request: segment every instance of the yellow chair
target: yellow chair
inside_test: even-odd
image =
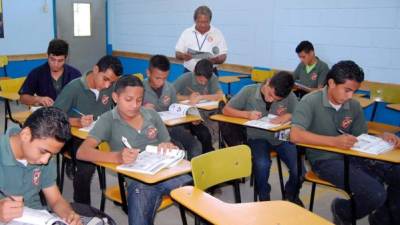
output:
[[[250,148],[246,145],[238,145],[236,146],[224,148],[206,153],[193,158],[191,161],[194,186],[199,189],[204,191],[211,187],[229,181],[235,181],[235,194],[236,202],[240,201],[240,192],[239,185],[237,180],[246,177],[250,176],[252,168],[251,153]],[[187,224],[183,206],[179,205],[180,207],[182,220]]]
[[[2,94],[2,98],[4,99],[5,103],[4,105],[5,109],[5,114],[4,123],[5,121],[4,129],[4,133],[7,129],[8,120],[10,120],[17,124],[22,125],[20,121],[13,118],[13,114],[12,114],[10,105],[9,101],[17,101],[19,100],[19,96],[18,92],[24,82],[26,78],[27,77],[19,77],[21,78],[9,79],[4,79],[0,80],[0,87]]]
[[[18,93],[19,90],[24,82],[26,78],[27,77],[19,77],[21,78],[8,79],[4,79],[0,80],[0,87],[1,91],[9,93]]]
[[[3,67],[4,72],[4,76],[6,77],[8,76],[7,71],[8,60],[8,56],[4,55],[0,56],[0,67]]]
[[[255,82],[261,83],[263,82],[267,79],[269,79],[274,75],[276,71],[274,69],[270,70],[261,69],[255,68],[253,68],[251,72],[251,80]]]

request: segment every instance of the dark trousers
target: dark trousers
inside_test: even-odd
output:
[[[191,124],[186,125],[186,128],[189,129],[192,134],[195,135],[200,142],[202,146],[202,153],[213,151],[214,149],[212,145],[212,139],[211,134],[209,130],[204,124],[201,123],[197,125]]]
[[[178,146],[182,149],[186,150],[187,158],[189,160],[190,160],[194,157],[201,154],[202,152],[202,146],[200,142],[194,137],[188,129],[185,129],[183,125],[179,125],[179,126],[168,127],[168,129],[171,139],[174,144]]]
[[[400,224],[400,166],[388,163],[377,161],[350,157],[349,162],[349,183],[351,192],[354,193],[353,197],[355,201],[356,209],[356,220],[373,213],[379,220],[379,224],[383,225],[396,224]],[[339,188],[344,189],[344,161],[340,159],[332,160],[320,160],[312,164],[313,171],[320,177],[332,183]],[[333,207],[340,218],[345,221],[351,221],[351,205],[350,200],[340,199]],[[387,184],[386,191],[383,183]],[[392,223],[389,221],[392,219]]]

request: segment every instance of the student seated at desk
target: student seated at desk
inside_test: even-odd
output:
[[[88,138],[84,141],[78,150],[77,154],[77,158],[81,160],[101,162],[122,163],[130,163],[134,162],[139,152],[144,150],[147,145],[156,145],[161,149],[166,149],[177,148],[170,141],[167,129],[156,111],[142,107],[144,90],[142,82],[136,76],[123,76],[116,82],[114,91],[112,95],[113,99],[117,105],[113,110],[109,111],[101,116],[89,134]],[[168,195],[170,191],[191,181],[190,175],[181,175],[155,184],[146,184],[136,180],[128,179],[128,212],[130,225],[149,225],[153,224],[155,215],[158,208],[164,195]],[[101,141],[109,142],[112,152],[100,152],[96,148]],[[122,137],[126,138],[133,149],[128,149],[122,141]]]
[[[88,127],[99,116],[112,108],[113,104],[111,95],[112,91],[112,85],[122,73],[123,69],[120,61],[118,58],[111,56],[104,56],[93,66],[93,70],[88,72],[80,78],[74,80],[65,87],[57,98],[54,104],[57,107],[68,113],[70,125],[76,127]],[[74,201],[76,202],[90,205],[90,184],[95,168],[93,164],[77,160],[76,163],[76,173],[73,181],[74,191]],[[81,143],[81,140],[73,137],[72,150],[73,157],[75,156],[75,152]]]
[[[314,48],[311,42],[307,41],[303,41],[298,44],[295,50],[301,62],[298,65],[294,72],[295,83],[296,82],[309,88],[310,89],[304,90],[300,87],[298,87],[298,93],[302,96],[307,93],[311,91],[316,89],[321,88],[325,85],[326,75],[328,73],[329,69],[328,65],[317,57],[315,54]]]
[[[144,107],[153,109],[157,111],[168,111],[169,106],[173,103],[177,103],[177,98],[175,89],[172,84],[166,81],[169,73],[170,67],[170,63],[167,57],[162,55],[155,55],[150,58],[149,65],[147,72],[148,79],[143,82],[145,92],[143,102]],[[201,154],[202,148],[200,143],[190,132],[190,131],[184,128],[184,125],[178,125],[176,126],[168,127],[169,133],[173,142],[178,142],[187,152],[187,156],[189,160],[193,157],[197,155]]]
[[[212,62],[207,59],[202,59],[197,63],[195,67],[194,72],[187,72],[182,75],[174,82],[174,86],[176,90],[178,99],[180,101],[189,100],[191,104],[195,104],[202,100],[217,101],[223,99],[223,93],[220,86],[218,81],[218,77],[213,74],[213,66]],[[214,150],[212,143],[212,138],[209,130],[204,124],[200,123],[194,123],[186,127],[199,139],[199,141],[202,143],[203,153],[208,152]]]
[[[71,225],[81,225],[80,217],[74,212],[69,204],[62,196],[56,184],[56,162],[50,158],[57,154],[70,137],[70,127],[67,117],[63,111],[53,107],[38,109],[28,117],[22,128],[16,127],[9,128],[6,133],[0,140],[0,189],[3,193],[0,196],[0,223],[7,223],[13,219],[22,216],[24,206],[36,209],[43,209],[40,198],[39,192],[43,191],[47,204],[59,217],[63,218]]]
[[[245,87],[236,95],[231,99],[223,109],[223,114],[229,116],[244,118],[251,120],[259,119],[270,114],[278,115],[272,122],[279,123],[285,123],[290,121],[297,102],[296,96],[291,92],[294,82],[292,75],[282,71],[274,75],[271,79],[267,80],[260,84],[249,85]],[[255,128],[247,127],[247,131],[248,143],[252,151],[253,171],[255,178],[255,185],[258,191],[260,201],[270,200],[270,195],[271,187],[268,183],[269,173],[271,165],[270,150],[274,150],[278,153],[289,169],[289,179],[285,186],[286,199],[295,203],[302,205],[298,195],[301,184],[298,184],[297,150],[295,145],[287,141],[280,141],[275,135],[276,133]]]
[[[327,86],[323,89],[305,96],[298,105],[293,115],[290,138],[291,142],[323,146],[328,146],[343,149],[350,149],[356,141],[356,136],[367,132],[367,124],[364,118],[363,111],[358,101],[352,99],[354,92],[360,87],[360,83],[364,80],[364,72],[354,61],[340,61],[332,67],[327,76]],[[369,214],[369,221],[371,225],[383,225],[390,224],[389,208],[395,224],[400,224],[400,184],[398,180],[400,176],[400,166],[398,165],[360,158],[350,157],[349,172],[349,183],[356,207],[356,220]],[[314,172],[321,178],[328,181],[339,188],[344,189],[344,166],[343,155],[309,149],[305,151]],[[350,224],[351,218],[351,201],[337,198],[332,202],[331,207],[335,224]],[[399,145],[399,140],[392,134],[386,134],[382,137]],[[386,191],[382,182],[385,182],[388,186]]]
[[[19,91],[21,103],[28,105],[34,105],[49,106],[53,105],[54,101],[65,85],[74,79],[80,77],[81,73],[73,67],[65,63],[68,55],[68,43],[60,39],[53,39],[49,44],[47,51],[48,58],[47,62],[31,71],[27,77]]]

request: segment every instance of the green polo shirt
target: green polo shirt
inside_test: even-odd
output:
[[[211,94],[215,94],[221,89],[220,85],[218,81],[218,77],[213,74],[211,78],[208,81],[206,85],[202,85],[196,82],[195,76],[193,72],[188,72],[186,73],[181,75],[173,84],[175,88],[177,93],[181,95],[186,96],[190,95],[192,92],[190,89],[203,95]]]
[[[262,98],[261,93],[261,88],[262,84],[254,84],[243,87],[240,92],[233,97],[228,103],[228,105],[238,110],[253,111],[255,110],[261,112],[263,117],[268,115],[270,113],[276,115],[282,115],[286,113],[292,113],[294,110],[298,102],[296,96],[292,92],[285,98],[279,101],[273,102],[268,112],[266,109],[266,104]],[[261,129],[247,127],[247,133],[248,139],[266,139],[269,143],[273,145],[277,145],[283,142],[275,138],[275,133]]]
[[[111,109],[113,105],[113,101],[111,95],[113,90],[113,86],[106,89],[100,91],[97,100],[95,95],[88,87],[86,78],[89,72],[79,78],[75,79],[66,85],[58,96],[54,104],[54,106],[59,108],[66,112],[69,116],[74,118],[81,117],[81,115],[71,109],[75,108],[84,114],[92,114],[95,119],[102,114],[107,111]]]
[[[167,82],[166,81],[164,85],[162,88],[162,92],[160,97],[159,98],[157,94],[151,87],[148,80],[143,81],[145,93],[144,94],[143,104],[150,103],[154,105],[157,112],[162,111],[168,111],[168,107],[173,103],[177,103],[177,98],[175,89],[171,83]]]
[[[364,117],[363,111],[358,101],[352,99],[344,103],[338,111],[335,110],[329,102],[327,94],[327,86],[323,90],[317,91],[309,94],[302,98],[295,111],[292,118],[292,126],[297,126],[316,134],[328,136],[336,136],[340,135],[339,129],[351,135],[358,136],[363,133],[367,133],[367,124]],[[341,154],[330,153],[322,151],[310,150],[305,152],[312,165],[316,160],[335,159],[342,159]]]
[[[163,142],[171,141],[167,130],[165,126],[157,112],[151,109],[141,108],[140,111],[144,121],[141,129],[137,130],[132,127],[121,118],[118,112],[118,106],[102,115],[96,123],[93,129],[90,131],[89,136],[95,138],[98,142],[105,141],[109,143],[112,150],[115,151],[119,151],[126,147],[122,142],[122,136],[126,137],[128,141],[133,148],[137,148],[143,151],[147,145],[157,145]]]
[[[54,159],[51,159],[47,165],[33,165],[29,164],[26,166],[16,160],[12,151],[10,144],[10,136],[14,135],[19,133],[21,129],[18,127],[12,127],[7,130],[7,133],[0,138],[0,189],[10,195],[19,196],[23,196],[24,201],[24,205],[32,208],[39,209],[43,208],[40,199],[39,194],[40,190],[50,187],[56,184],[56,165]],[[4,198],[4,196],[0,195],[0,199]]]
[[[295,81],[308,87],[313,88],[318,88],[318,86],[324,86],[325,84],[326,77],[329,70],[329,69],[328,65],[317,57],[317,62],[315,66],[312,70],[307,73],[306,69],[306,65],[302,63],[300,63],[297,67],[294,72],[294,77]]]

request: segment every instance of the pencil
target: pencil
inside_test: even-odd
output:
[[[7,198],[11,199],[13,201],[17,201],[11,196],[6,194],[4,191],[0,190],[0,194]]]
[[[81,113],[78,109],[74,108],[72,108],[72,110],[82,116],[85,116],[85,114]]]

